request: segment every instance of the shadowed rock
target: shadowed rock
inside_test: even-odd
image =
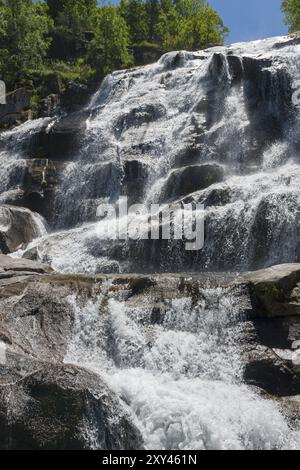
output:
[[[124,450],[141,449],[143,445],[140,433],[133,425],[128,414],[121,406],[118,399],[114,394],[102,381],[99,376],[74,366],[48,364],[20,356],[8,354],[6,366],[0,366],[1,375],[0,386],[0,450],[77,450],[86,449],[109,450]]]
[[[41,154],[42,152],[42,157],[54,160],[66,161],[74,158],[74,153],[78,147],[82,136],[86,128],[86,121],[90,114],[90,111],[80,111],[68,115],[55,120],[50,127],[45,127],[37,134],[31,137],[28,152],[28,158],[41,158]]]
[[[214,184],[222,181],[224,177],[224,169],[220,165],[214,164],[205,164],[201,165],[198,165],[181,168],[171,172],[162,190],[161,202],[182,197],[206,188]]]

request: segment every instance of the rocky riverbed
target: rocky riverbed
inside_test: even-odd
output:
[[[150,446],[142,418],[132,405],[130,397],[116,389],[107,371],[100,368],[104,353],[110,358],[111,366],[121,371],[136,368],[142,382],[144,374],[155,367],[147,364],[146,356],[157,349],[162,330],[175,335],[179,332],[198,331],[204,336],[206,319],[215,308],[214,321],[218,328],[238,328],[239,335],[229,340],[225,334],[208,346],[214,348],[210,353],[216,362],[214,371],[208,370],[203,350],[198,358],[204,363],[188,362],[188,355],[204,347],[191,341],[184,353],[175,342],[176,335],[169,345],[183,369],[174,371],[174,365],[166,363],[163,373],[174,374],[174,380],[180,381],[180,375],[192,381],[198,377],[213,384],[224,381],[223,387],[237,387],[249,389],[260,405],[274,403],[274,422],[269,425],[279,426],[276,421],[280,415],[289,433],[284,444],[277,435],[271,438],[271,446],[288,446],[298,428],[300,385],[300,265],[286,265],[244,275],[234,274],[211,274],[119,275],[75,276],[56,273],[49,267],[35,262],[0,256],[0,336],[2,355],[0,381],[0,448],[5,449],[35,448],[54,449],[94,448],[101,449],[136,449]],[[118,303],[124,311],[131,311],[131,335],[127,329],[122,332],[123,313],[119,311],[118,335],[112,331],[115,313],[110,308]],[[213,306],[209,294],[215,292],[213,302],[217,302],[215,288],[219,298],[231,299],[231,304]],[[189,327],[186,319],[178,317],[182,311],[175,308],[184,302],[184,314],[192,321]],[[232,447],[244,447],[247,433],[244,429],[244,434]],[[240,420],[246,420],[250,410],[244,410],[242,397]],[[254,425],[258,440],[262,424],[258,422]],[[240,370],[237,376],[231,374],[237,366]],[[122,343],[127,352],[127,357],[123,356]],[[210,333],[211,337],[219,334],[212,329]],[[138,337],[133,335],[134,329],[139,331]],[[78,318],[78,310],[82,311],[83,317]],[[229,374],[227,359],[232,370]],[[249,446],[255,446],[253,439]]]

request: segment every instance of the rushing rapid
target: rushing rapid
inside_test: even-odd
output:
[[[90,301],[84,306],[78,305],[75,298],[68,299],[76,313],[76,325],[65,363],[73,363],[91,369],[103,377],[111,389],[117,393],[125,407],[129,407],[132,419],[141,432],[147,449],[183,450],[196,449],[202,450],[283,449],[296,449],[300,441],[300,433],[292,430],[283,416],[279,407],[275,402],[262,398],[256,390],[243,383],[243,346],[246,322],[242,314],[241,296],[223,288],[202,288],[199,301],[194,306],[191,298],[175,299],[170,305],[163,318],[154,323],[151,319],[151,306],[128,307],[122,302],[110,297],[109,291],[111,286],[109,282],[96,302]]]

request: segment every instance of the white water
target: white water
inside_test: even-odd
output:
[[[116,72],[106,78],[98,92],[93,96],[88,107],[90,114],[82,144],[74,153],[73,161],[67,165],[57,192],[54,206],[55,228],[62,232],[48,235],[35,243],[42,259],[50,261],[54,268],[64,272],[90,272],[164,270],[246,270],[278,263],[295,261],[300,257],[299,236],[297,232],[298,218],[300,174],[299,167],[299,109],[295,108],[293,116],[285,121],[285,107],[292,108],[291,95],[300,72],[300,45],[288,45],[289,38],[274,38],[266,40],[214,48],[199,52],[168,53],[156,64],[128,71]],[[191,165],[188,159],[191,153],[194,157],[192,164],[217,163],[225,169],[225,180],[191,194],[192,199],[206,206],[206,239],[204,249],[191,258],[180,243],[169,244],[167,257],[164,251],[167,247],[139,241],[131,245],[113,239],[109,245],[97,237],[96,210],[100,203],[114,202],[126,192],[126,168],[134,161],[143,176],[137,181],[132,178],[129,197],[136,203],[137,196],[148,205],[161,200],[164,187],[171,175],[180,167]],[[31,121],[1,135],[2,150],[0,156],[0,202],[4,202],[21,187],[26,164],[23,158],[23,147],[30,137],[48,125],[46,132],[51,132],[54,120],[41,119]],[[232,57],[240,61],[243,77],[237,84],[229,64]],[[253,74],[259,80],[252,85],[246,75],[247,62],[252,61]],[[259,116],[251,100],[251,93],[258,99]],[[261,113],[266,113],[262,123],[258,122]],[[218,68],[216,57],[221,58],[222,66]],[[142,194],[136,194],[139,183]],[[269,122],[271,127],[262,130]],[[281,129],[277,136],[276,126]]]
[[[283,47],[288,38],[274,38],[269,40],[212,49],[196,53],[166,54],[157,64],[130,71],[117,72],[107,77],[89,104],[90,115],[82,146],[74,152],[74,159],[65,170],[55,203],[57,233],[47,234],[40,226],[40,238],[30,244],[29,248],[37,247],[40,258],[50,262],[55,269],[66,273],[145,270],[150,266],[154,270],[244,269],[297,260],[299,239],[297,231],[300,193],[299,138],[300,132],[299,113],[285,123],[284,104],[291,107],[289,87],[300,77],[300,45]],[[161,325],[150,322],[152,305],[136,306],[111,297],[109,282],[98,300],[82,305],[74,298],[69,299],[76,313],[74,338],[65,361],[90,368],[101,375],[129,409],[148,449],[279,449],[300,447],[300,432],[291,430],[276,402],[264,399],[254,390],[243,383],[243,348],[244,326],[236,300],[230,292],[219,289],[205,289],[202,300],[195,307],[189,299],[173,300]],[[141,198],[148,204],[159,201],[170,174],[180,167],[190,165],[188,159],[193,150],[197,150],[193,164],[218,163],[225,171],[225,180],[191,194],[194,200],[205,204],[207,224],[205,249],[193,256],[192,262],[180,247],[166,246],[158,260],[159,247],[137,242],[133,247],[115,240],[99,240],[100,229],[94,218],[98,204],[116,201],[126,188],[126,166],[134,160],[144,173]],[[0,203],[5,202],[10,194],[21,187],[25,165],[23,147],[31,135],[40,131],[49,121],[40,120],[30,122],[1,135],[0,174]],[[242,60],[254,60],[261,69],[254,91],[263,103],[262,112],[266,111],[265,122],[258,122],[249,95],[249,79],[234,85],[229,65],[231,55]],[[222,54],[223,67],[214,72],[214,53]],[[134,180],[129,196],[136,197]],[[269,123],[271,128],[261,135],[263,126]],[[213,106],[210,113],[205,110],[207,102]],[[276,134],[276,123],[282,132]]]
[[[39,132],[42,128],[46,126],[50,120],[49,118],[44,118],[31,121],[32,120],[27,121],[21,125],[0,134],[0,143],[1,147],[0,152],[0,203],[5,203],[7,199],[19,190],[22,186],[25,172],[27,166],[24,157],[24,147],[26,148],[27,143],[30,138]]]
[[[223,289],[206,289],[202,291],[203,299],[193,306],[189,298],[173,300],[161,325],[153,325],[150,320],[151,307],[129,307],[124,303],[111,298],[109,282],[98,300],[79,307],[74,297],[69,299],[76,313],[76,324],[73,341],[64,362],[78,364],[99,373],[113,391],[117,393],[124,405],[129,407],[133,420],[142,433],[146,448],[151,450],[162,449],[183,450],[208,449],[228,450],[245,449],[295,449],[300,447],[300,431],[291,431],[277,404],[260,397],[256,391],[243,384],[243,373],[242,346],[244,329],[237,300],[232,293]],[[109,299],[107,309],[105,300]]]
[[[153,270],[244,270],[297,260],[300,256],[299,250],[298,219],[300,172],[299,168],[299,109],[294,108],[294,115],[285,121],[285,107],[292,108],[291,93],[300,74],[300,45],[286,45],[288,38],[273,38],[268,40],[214,48],[196,53],[168,53],[156,64],[129,71],[116,72],[107,77],[89,104],[90,115],[82,145],[74,153],[74,161],[67,166],[57,193],[53,211],[56,215],[55,229],[62,230],[41,240],[38,249],[42,259],[50,260],[54,268],[65,272],[138,271]],[[191,194],[192,199],[206,206],[206,239],[204,249],[191,258],[180,243],[168,245],[168,256],[164,256],[166,247],[140,241],[130,245],[113,240],[108,244],[99,239],[95,222],[96,209],[100,203],[115,202],[126,190],[126,168],[133,160],[143,175],[137,184],[133,177],[129,195],[134,202],[137,196],[148,205],[160,201],[168,178],[180,167],[190,165],[188,160],[191,152],[194,156],[193,164],[219,163],[225,170],[225,180]],[[230,57],[240,60],[245,73],[245,64],[250,60],[259,81],[253,85],[245,78],[235,84],[230,65]],[[13,145],[8,151],[7,170],[0,168],[2,191],[7,191],[9,187],[11,149],[15,152],[18,147]],[[16,142],[23,141],[25,132],[37,131],[44,122],[39,121],[12,133]],[[252,85],[260,107],[258,116],[251,100]],[[223,67],[215,70],[215,54],[223,59]],[[138,184],[142,185],[141,194],[135,194]],[[258,122],[261,113],[266,113],[262,123]],[[213,108],[207,114],[206,102]]]

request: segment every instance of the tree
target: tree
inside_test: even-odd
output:
[[[148,29],[148,38],[147,38],[150,42],[154,42],[157,38],[156,30],[156,26],[159,20],[160,10],[161,10],[160,1],[158,0],[146,0],[146,10]]]
[[[48,77],[54,75],[64,82],[62,89],[67,88],[68,82],[76,80],[86,82],[93,78],[100,79],[106,74],[118,69],[134,65],[135,63],[144,64],[154,61],[165,51],[180,49],[192,50],[223,43],[228,30],[215,10],[204,0],[120,0],[120,3],[109,6],[94,0],[0,0],[0,77],[11,88],[30,80],[33,86],[36,101],[50,93]],[[299,0],[283,0],[283,7],[293,30],[297,26],[294,19],[299,12]]]
[[[94,33],[95,35],[88,49],[88,61],[97,71],[100,76],[110,73],[114,70],[119,69],[133,65],[132,58],[128,50],[129,44],[129,32],[125,21],[116,8],[112,6],[105,6],[97,10],[95,28]]]
[[[162,9],[157,27],[158,34],[163,47],[167,50],[181,49],[194,50],[200,49],[209,45],[222,44],[228,32],[222,20],[215,10],[207,3],[205,3],[201,0],[165,0],[162,4]]]
[[[129,32],[130,39],[131,43],[135,45],[140,43],[143,41],[148,39],[149,35],[149,28],[147,14],[146,6],[144,0],[121,0],[120,5],[120,14],[124,19],[127,25]]]
[[[1,77],[9,83],[24,79],[27,71],[32,68],[38,69],[44,61],[50,44],[50,39],[48,35],[51,21],[47,14],[47,6],[40,2],[33,2],[30,0],[24,0],[4,1],[0,2],[0,27],[2,31],[0,42],[0,47],[1,51],[0,58],[0,69]]]
[[[292,32],[299,30],[300,30],[300,0],[283,0],[282,3],[281,8],[285,15],[285,22],[289,27],[289,31]]]
[[[76,35],[80,35],[84,31],[92,29],[97,9],[97,0],[47,0],[50,15],[54,21],[56,27],[66,32],[70,32]]]

